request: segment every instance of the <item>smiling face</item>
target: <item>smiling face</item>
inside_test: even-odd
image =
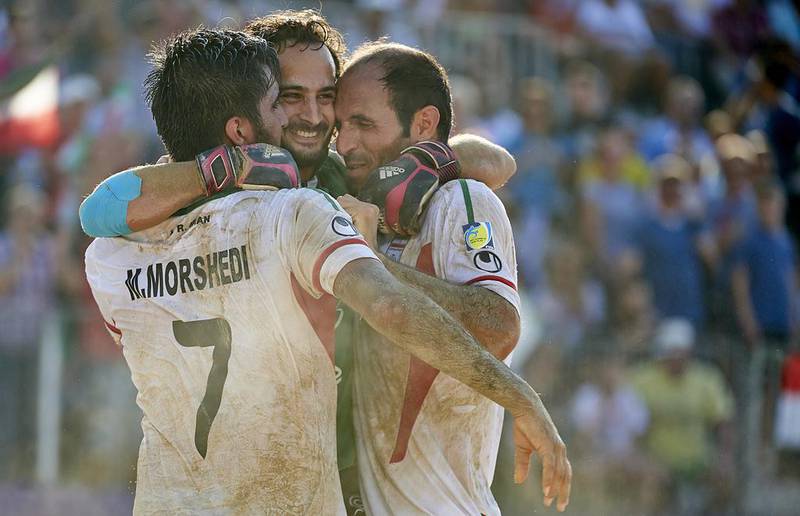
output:
[[[334,101],[336,96],[335,81],[335,65],[330,51],[324,46],[298,44],[294,46],[287,46],[279,55],[282,76],[280,100],[288,118],[288,124],[283,132],[282,145],[291,152],[300,169],[304,180],[310,179],[327,156],[329,144],[334,126]]]
[[[404,136],[404,132],[395,110],[391,107],[389,94],[381,82],[381,69],[375,65],[367,64],[347,71],[339,81],[336,103],[336,118],[339,128],[336,144],[337,150],[345,160],[348,172],[348,180],[355,191],[359,190],[372,170],[383,164],[396,159],[404,148],[413,143],[410,137]]]

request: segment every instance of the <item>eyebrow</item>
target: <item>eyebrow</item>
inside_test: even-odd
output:
[[[288,84],[286,85],[280,85],[280,91],[283,92],[288,90],[297,91],[295,90],[304,91],[309,89],[299,84]],[[320,88],[319,92],[335,92],[337,88],[333,85]]]
[[[351,115],[349,118],[350,121],[363,122],[374,123],[374,120],[364,115],[358,114],[354,114],[356,115]]]

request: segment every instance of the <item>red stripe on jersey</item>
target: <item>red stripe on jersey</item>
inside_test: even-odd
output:
[[[334,243],[321,253],[316,262],[313,271],[313,286],[318,291],[324,293],[320,281],[320,275],[321,269],[328,257],[337,249],[346,245],[354,244],[367,245],[366,241],[360,238],[348,238],[346,239],[340,240]]]
[[[406,454],[412,430],[427,395],[439,371],[415,357],[411,355],[406,387],[397,438],[390,462],[394,463],[402,461]],[[424,273],[435,276],[432,254],[432,245],[429,243],[422,247],[416,263],[416,268]]]
[[[331,294],[324,294],[317,300],[300,285],[293,274],[290,275],[292,288],[295,298],[300,306],[325,349],[333,365],[334,362],[335,342],[336,300]]]
[[[508,279],[499,276],[491,275],[484,275],[472,279],[466,282],[465,285],[470,285],[482,281],[488,281],[488,280],[501,282],[507,285],[516,291],[517,289],[516,285]]]
[[[116,334],[121,336],[122,334],[121,330],[117,328],[117,327],[106,321],[104,321],[105,325],[108,329],[110,331]]]

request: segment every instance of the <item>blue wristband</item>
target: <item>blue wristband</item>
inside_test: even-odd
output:
[[[79,212],[81,227],[86,234],[93,237],[114,237],[128,234],[132,232],[127,223],[127,211],[129,202],[139,197],[141,193],[141,178],[131,170],[127,170],[114,175],[103,181],[80,205]]]

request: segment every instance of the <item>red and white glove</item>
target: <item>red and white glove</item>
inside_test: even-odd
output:
[[[380,167],[371,173],[358,195],[360,200],[377,205],[380,211],[379,228],[384,233],[393,232],[401,236],[413,236],[419,232],[421,224],[421,217],[433,193],[443,184],[460,176],[460,167],[452,150],[448,145],[435,141],[422,141],[406,148],[396,160]]]
[[[282,148],[267,144],[258,143],[240,146],[221,145],[197,155],[196,160],[198,170],[205,185],[207,197],[223,191],[235,189],[274,190],[285,188],[297,188],[299,184],[299,172],[294,159],[290,153]]]

